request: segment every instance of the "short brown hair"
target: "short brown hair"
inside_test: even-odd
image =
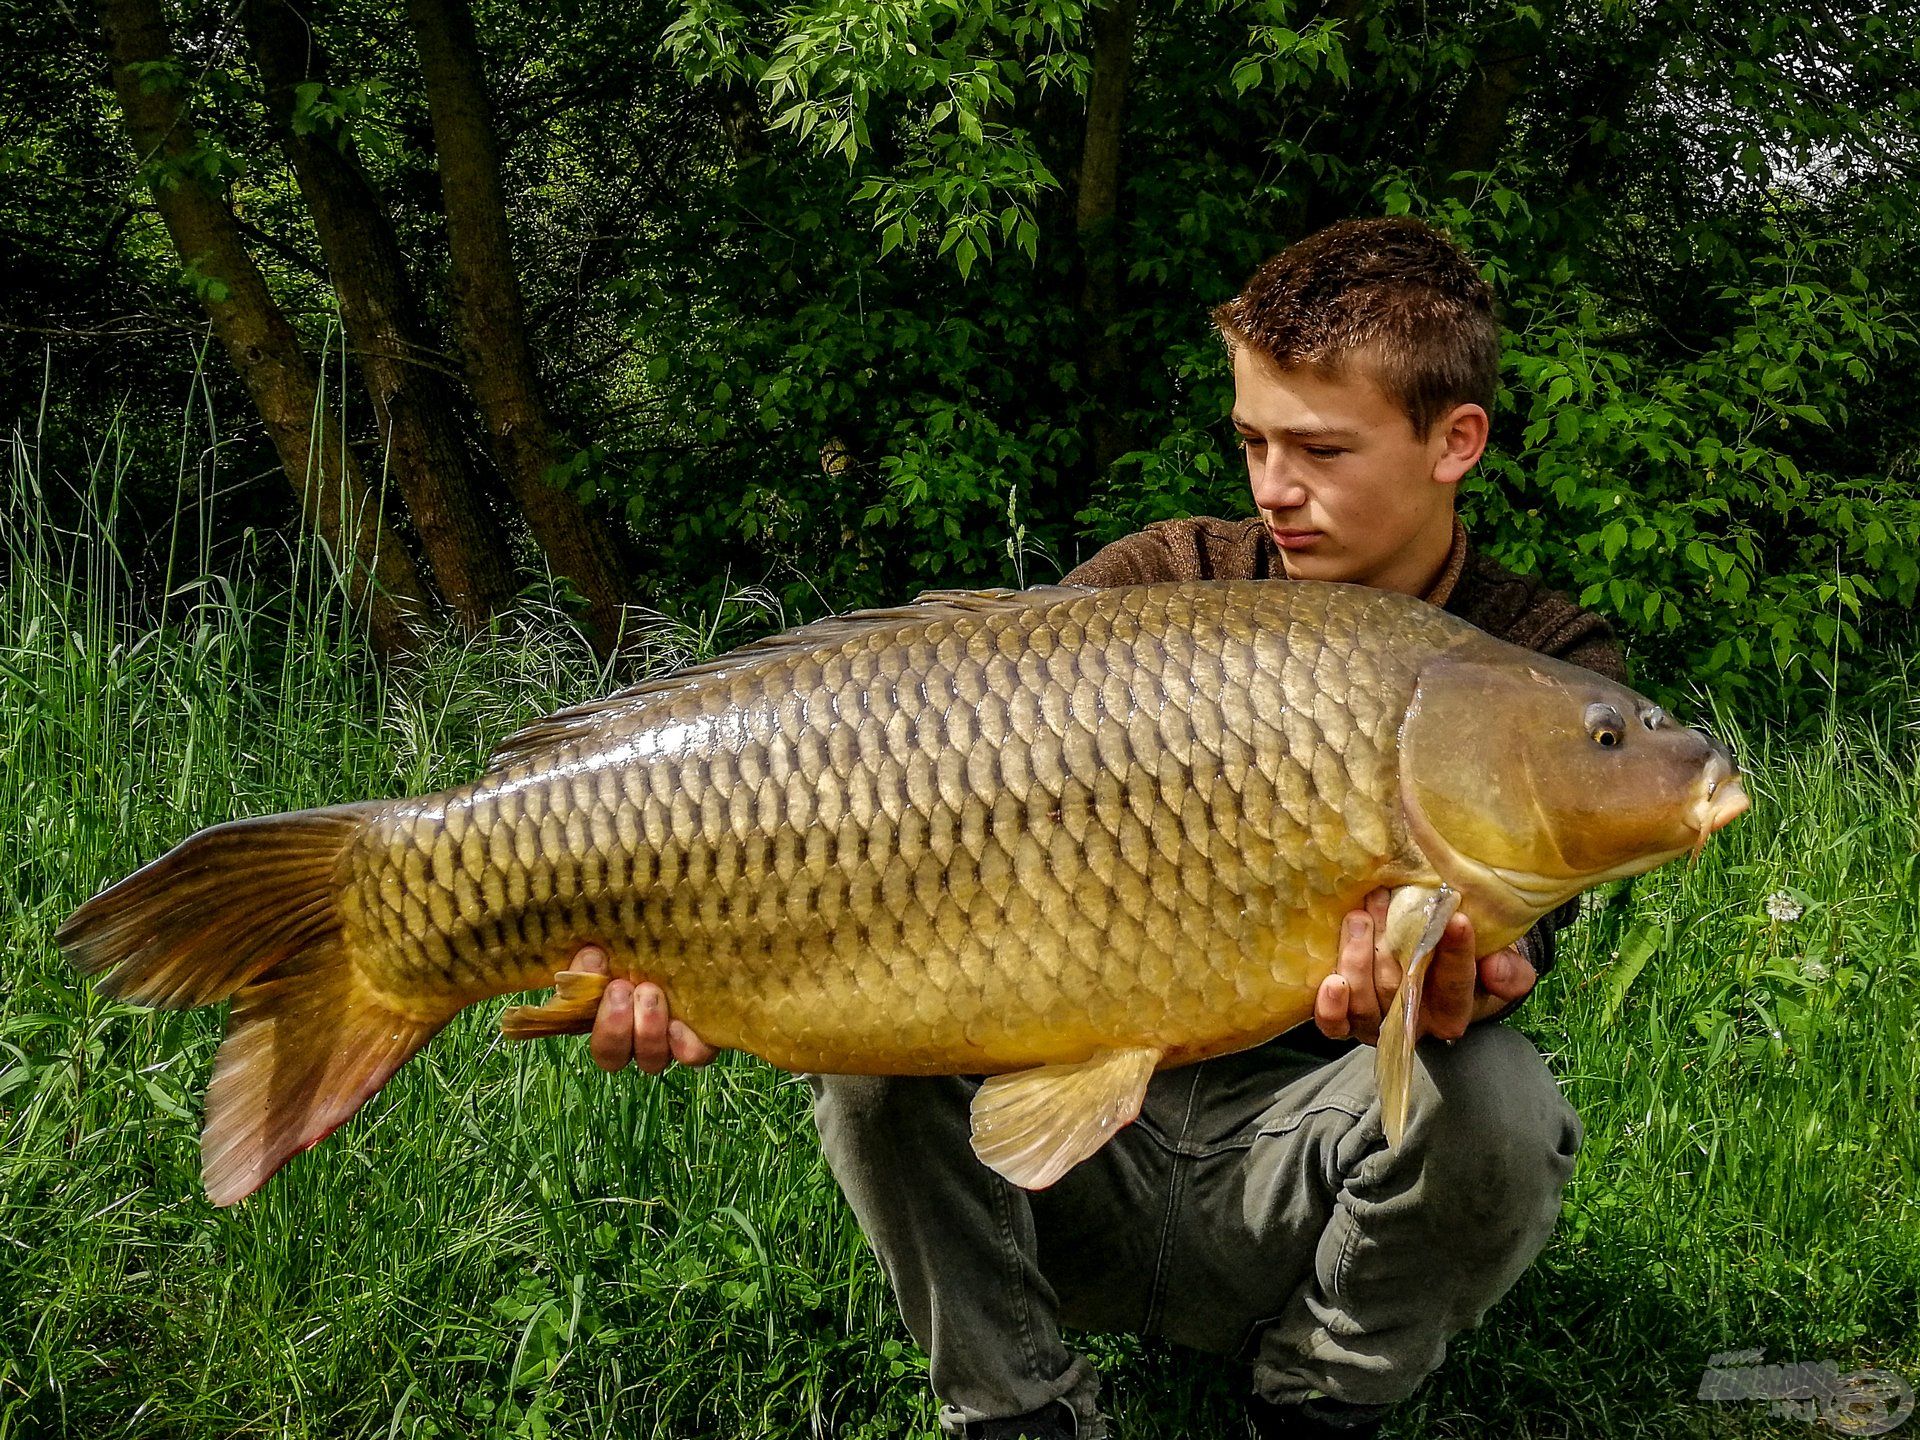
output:
[[[1423,437],[1454,404],[1476,403],[1491,411],[1496,390],[1500,343],[1492,292],[1473,263],[1448,236],[1415,217],[1403,216],[1340,221],[1287,247],[1260,265],[1238,295],[1215,308],[1211,317],[1230,350],[1243,343],[1284,369],[1307,365],[1339,373],[1352,355],[1361,356],[1370,375],[1406,413],[1416,434]]]

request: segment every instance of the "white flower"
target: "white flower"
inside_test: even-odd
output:
[[[1803,913],[1803,907],[1787,892],[1783,890],[1774,892],[1766,899],[1765,906],[1768,916],[1777,923],[1790,924],[1800,919]]]
[[[1824,981],[1829,978],[1829,969],[1825,964],[1816,959],[1809,957],[1802,960],[1799,969],[1801,976],[1808,981],[1817,982]]]

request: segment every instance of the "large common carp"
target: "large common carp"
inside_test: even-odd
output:
[[[1417,599],[1358,586],[1205,581],[1115,589],[931,594],[907,606],[824,620],[542,721],[506,741],[478,781],[432,795],[233,822],[208,828],[82,906],[59,933],[65,952],[108,993],[158,1007],[233,1002],[206,1103],[202,1170],[210,1199],[230,1205],[346,1120],[459,1009],[499,994],[559,984],[547,1005],[508,1011],[502,1026],[518,1038],[588,1029],[605,979],[563,970],[583,942],[605,946],[613,974],[655,980],[702,1038],[798,1071],[991,1074],[974,1103],[974,1147],[984,1162],[1022,1186],[1046,1186],[1133,1119],[1152,1071],[1257,1044],[1311,1016],[1315,989],[1336,963],[1340,919],[1378,885],[1394,888],[1387,935],[1405,970],[1376,1055],[1390,1141],[1402,1135],[1423,969],[1455,907],[1470,915],[1483,954],[1508,944],[1569,895],[1693,851],[1748,804],[1728,753],[1622,685],[1505,643]]]

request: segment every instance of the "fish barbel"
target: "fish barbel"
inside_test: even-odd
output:
[[[1380,885],[1393,891],[1386,936],[1406,974],[1384,1024],[1377,1059],[1390,1142],[1403,1129],[1423,971],[1454,909],[1470,915],[1482,953],[1503,947],[1573,893],[1688,853],[1748,805],[1728,753],[1622,685],[1505,643],[1415,598],[1368,588],[1305,582],[1190,582],[1094,591],[936,592],[906,606],[823,620],[541,721],[506,741],[477,781],[435,794],[232,822],[205,829],[82,906],[59,932],[64,952],[107,993],[157,1007],[233,1002],[206,1101],[202,1174],[211,1200],[230,1205],[341,1124],[462,1007],[506,993],[557,985],[546,1005],[508,1010],[502,1025],[516,1039],[587,1030],[607,979],[565,969],[586,942],[607,950],[611,975],[656,982],[702,1038],[790,1069],[833,1073],[988,1074],[973,1108],[976,1153],[1016,1184],[1046,1186],[1133,1119],[1153,1071],[1257,1044],[1312,1016],[1315,989],[1336,964],[1341,918]]]

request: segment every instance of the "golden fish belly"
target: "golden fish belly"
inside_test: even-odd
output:
[[[855,626],[662,687],[474,785],[391,806],[342,859],[342,919],[368,983],[403,1013],[447,1012],[490,995],[547,984],[585,940],[607,946],[616,972],[661,983],[676,1013],[713,1044],[746,1049],[789,1069],[889,1073],[988,1072],[1081,1057],[1102,1046],[1153,1046],[1175,1062],[1252,1044],[1310,1015],[1314,988],[1334,963],[1339,918],[1370,889],[1424,872],[1399,813],[1396,738],[1423,649],[1404,621],[1430,623],[1438,646],[1454,623],[1403,611],[1393,652],[1369,644],[1379,592],[1242,584],[1073,593],[1051,603],[944,615],[868,633]]]

